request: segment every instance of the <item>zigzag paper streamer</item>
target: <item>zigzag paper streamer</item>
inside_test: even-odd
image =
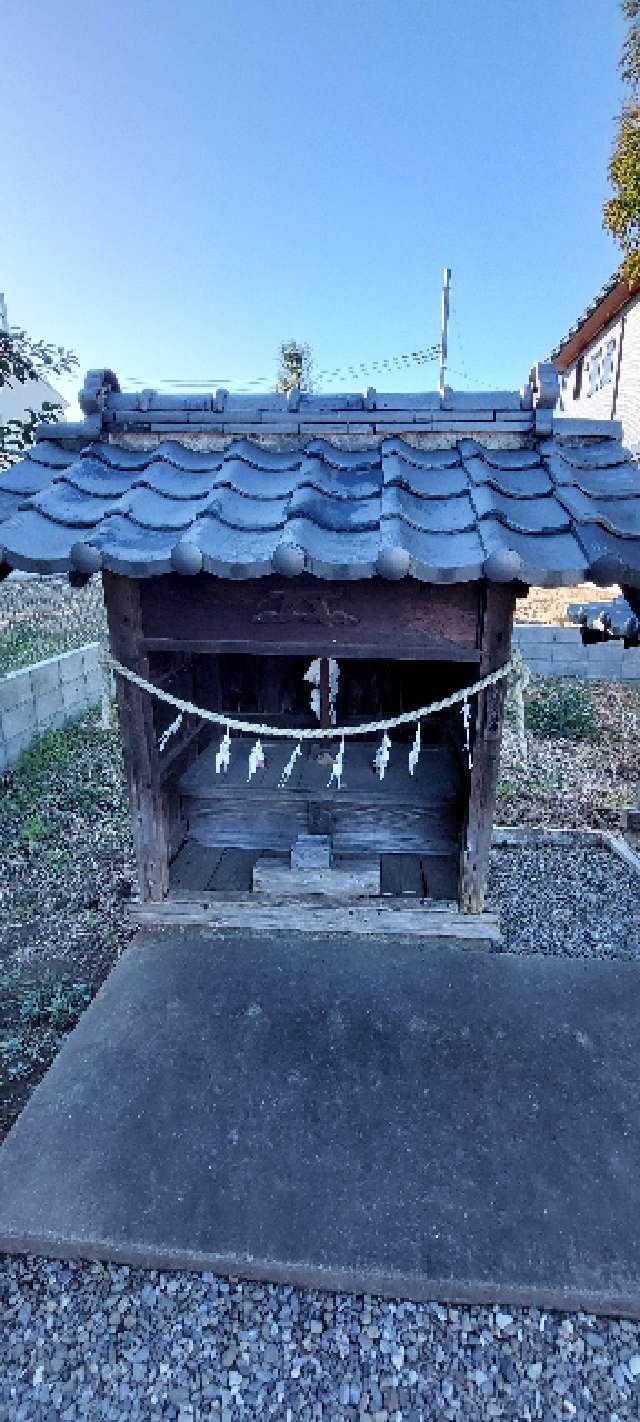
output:
[[[265,759],[261,741],[258,739],[252,749],[249,756],[248,777],[249,782],[259,769],[263,769],[265,765]]]
[[[301,742],[298,741],[288,761],[284,767],[279,782],[279,787],[282,788],[290,778],[298,758],[300,757],[302,750]]]
[[[183,720],[183,714],[181,711],[179,714],[164,731],[161,736],[158,743],[158,748],[161,754],[172,737],[181,727]]]
[[[386,730],[383,734],[381,744],[375,756],[374,761],[375,768],[378,773],[380,780],[384,778],[390,757],[391,740]]]
[[[330,788],[331,784],[335,781],[338,789],[340,789],[343,771],[344,753],[344,736],[341,740],[339,749],[333,762],[331,774],[326,788]]]
[[[468,760],[469,769],[471,769],[473,764],[473,760],[471,748],[470,735],[470,715],[471,715],[469,703],[466,696],[462,703],[461,709],[462,713],[465,739],[465,744]]]
[[[216,755],[215,766],[216,774],[220,774],[222,771],[227,772],[229,766],[231,741],[229,728],[228,726],[221,741]]]
[[[421,749],[421,726],[419,721],[416,728],[415,737],[409,754],[409,758],[408,762],[410,774],[413,776],[418,763]]]

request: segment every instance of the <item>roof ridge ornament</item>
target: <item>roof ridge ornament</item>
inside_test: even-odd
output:
[[[554,409],[559,397],[560,390],[558,374],[553,363],[548,361],[539,362],[532,367],[529,378],[532,390],[533,404],[533,409]]]
[[[86,373],[84,385],[78,396],[78,402],[84,415],[102,414],[110,393],[120,393],[120,385],[114,372],[108,369],[93,369]]]
[[[530,373],[530,379],[536,434],[551,434],[553,429],[553,412],[558,402],[560,390],[558,374],[552,362],[546,361],[535,364]]]

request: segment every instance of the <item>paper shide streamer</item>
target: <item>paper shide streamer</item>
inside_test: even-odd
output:
[[[418,763],[421,750],[421,725],[418,721],[413,743],[409,753],[408,764],[410,774],[413,776]]]
[[[327,786],[328,789],[335,782],[338,789],[340,789],[343,772],[344,756],[344,737],[342,737],[340,743],[339,749],[334,759],[332,766],[331,773]]]
[[[250,751],[248,769],[248,781],[249,783],[259,769],[263,769],[265,765],[265,757],[260,739],[258,739]]]
[[[380,779],[383,781],[390,758],[391,740],[389,735],[386,730],[383,734],[380,746],[377,751],[374,760],[374,765]]]
[[[161,754],[164,751],[169,741],[177,732],[180,728],[184,719],[182,711],[179,714],[164,731],[160,737],[158,743],[158,749]]]
[[[301,755],[302,751],[301,741],[298,741],[289,759],[285,765],[281,774],[279,784],[279,788],[283,788],[290,778],[298,759]]]
[[[229,727],[227,726],[225,733],[221,741],[216,756],[215,765],[216,775],[222,772],[226,773],[229,767],[231,740]]]
[[[462,703],[461,708],[465,740],[465,747],[467,755],[469,768],[471,770],[473,764],[473,760],[470,737],[470,724],[471,712],[468,699],[465,697]]]

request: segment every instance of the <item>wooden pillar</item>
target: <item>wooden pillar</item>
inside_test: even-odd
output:
[[[473,762],[469,778],[469,803],[461,859],[460,886],[460,906],[463,912],[478,913],[483,911],[495,808],[500,749],[507,680],[503,679],[478,695],[475,725],[472,742]],[[478,672],[478,679],[497,669],[508,660],[511,650],[511,635],[515,596],[513,584],[486,583],[480,611],[481,660]]]
[[[124,761],[128,783],[141,899],[159,901],[165,896],[168,886],[168,854],[167,807],[160,781],[159,757],[153,720],[153,703],[150,696],[122,677],[115,675]],[[139,581],[104,572],[103,583],[112,654],[119,661],[143,677],[150,680],[148,658],[144,649]]]

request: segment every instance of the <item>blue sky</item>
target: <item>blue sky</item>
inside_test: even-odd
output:
[[[0,281],[13,323],[76,348],[82,367],[111,365],[123,383],[210,379],[233,386],[274,373],[278,343],[289,335],[310,342],[318,369],[371,361],[432,345],[438,338],[441,268],[452,266],[451,383],[459,388],[518,387],[617,265],[618,251],[600,229],[607,165],[621,93],[616,69],[623,29],[615,0],[542,0],[526,7],[509,0],[199,0],[67,0],[55,7],[38,0],[5,0],[2,7],[4,232],[0,246]],[[384,376],[374,372],[363,382],[396,389],[435,388],[436,366]],[[332,388],[361,388],[348,375]]]

